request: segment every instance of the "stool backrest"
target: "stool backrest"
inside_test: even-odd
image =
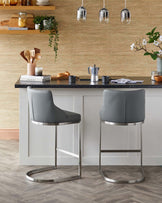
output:
[[[144,89],[140,89],[138,90],[129,91],[109,90],[104,90],[103,95],[103,104],[102,108],[100,112],[100,117],[102,121],[105,121],[117,123],[132,123],[143,122],[145,118],[145,91]]]
[[[55,106],[53,102],[53,99],[52,94],[50,90],[39,90],[33,89],[30,87],[27,88],[27,89],[29,105],[30,117],[31,120],[39,122],[51,122],[53,119],[54,114]]]

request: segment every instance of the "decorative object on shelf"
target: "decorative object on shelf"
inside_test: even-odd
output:
[[[19,14],[18,23],[18,27],[22,28],[25,27],[26,27],[27,21],[27,13],[23,12],[20,12]]]
[[[125,1],[125,8],[121,10],[121,22],[127,24],[129,24],[131,21],[131,15],[130,11],[126,8],[126,0]]]
[[[41,6],[48,6],[50,4],[49,0],[37,0],[36,3],[36,5]]]
[[[10,0],[3,0],[3,6],[9,6],[10,4]]]
[[[35,28],[36,30],[40,29],[40,25],[44,18],[45,17],[39,16],[35,16],[33,21],[35,25]]]
[[[103,7],[99,12],[99,21],[101,22],[108,23],[109,21],[109,12],[105,7],[105,0],[103,0]]]
[[[55,16],[37,16],[34,18],[38,17],[36,18],[40,19],[40,24],[39,28],[40,32],[43,32],[44,30],[48,30],[50,31],[49,36],[49,45],[51,48],[52,46],[55,53],[55,61],[57,57],[58,47],[59,36],[58,27],[58,23],[55,18]],[[43,23],[43,22],[46,22],[44,26]]]
[[[0,0],[0,6],[4,6],[3,5],[4,0]]]
[[[10,5],[12,6],[16,6],[18,2],[18,0],[10,0]]]
[[[32,49],[34,50],[25,50],[20,53],[20,54],[23,58],[24,59],[27,61],[27,75],[35,75],[35,71],[36,63],[40,58],[41,60],[40,49],[36,48]]]
[[[154,27],[150,32],[146,33],[147,37],[145,40],[145,38],[141,40],[137,41],[131,45],[131,50],[139,51],[143,50],[145,52],[144,55],[147,56],[151,56],[152,59],[155,60],[157,59],[157,71],[161,76],[162,74],[162,35],[160,35],[160,33],[155,31],[156,29],[156,27]],[[148,50],[148,46],[150,45],[150,47]]]
[[[81,7],[78,8],[77,13],[77,20],[79,21],[83,20],[84,22],[86,20],[87,12],[83,5],[83,0],[82,0],[82,4]]]

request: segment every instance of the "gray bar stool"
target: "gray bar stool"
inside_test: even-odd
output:
[[[103,104],[100,113],[100,133],[99,154],[99,171],[106,181],[114,183],[136,183],[144,181],[145,178],[142,163],[142,123],[144,122],[145,116],[145,91],[142,89],[138,90],[128,91],[108,90],[104,90],[103,95]],[[140,167],[142,176],[139,178],[135,180],[118,180],[112,179],[107,176],[106,171],[102,170],[101,159],[102,153],[113,153],[115,152],[119,153],[122,152],[137,152],[141,154],[140,159],[141,157],[141,165]],[[103,122],[103,124],[114,125],[127,125],[131,124],[139,126],[140,130],[140,149],[128,150],[112,150],[102,149],[102,137],[101,126]]]
[[[26,173],[26,178],[31,181],[36,182],[42,183],[46,182],[57,183],[62,182],[69,181],[81,178],[81,141],[80,124],[78,127],[79,144],[78,149],[78,154],[75,154],[71,152],[60,149],[57,146],[57,127],[60,125],[64,125],[80,123],[81,119],[81,115],[79,114],[63,110],[59,108],[55,105],[53,101],[52,92],[49,90],[39,90],[33,89],[29,86],[27,89],[29,105],[30,117],[31,120],[33,124],[40,125],[55,126],[55,166],[51,166],[43,168],[32,170]],[[32,177],[32,175],[43,172],[57,169],[57,151],[70,155],[78,159],[78,175],[74,176],[60,178],[52,179],[40,179]]]

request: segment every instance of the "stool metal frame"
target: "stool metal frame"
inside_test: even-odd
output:
[[[105,181],[113,183],[130,183],[128,184],[134,183],[138,183],[144,181],[145,177],[144,176],[143,164],[142,159],[142,123],[144,122],[132,123],[117,123],[104,121],[100,121],[100,133],[99,150],[99,171],[101,175],[102,175],[105,180]],[[134,179],[130,180],[117,180],[109,178],[107,174],[106,175],[106,171],[102,170],[101,157],[102,159],[102,153],[121,153],[127,152],[136,153],[140,153],[140,166],[141,178],[139,178],[135,180]],[[101,127],[102,123],[110,125],[127,125],[131,124],[135,125],[139,125],[140,131],[140,149],[136,149],[132,150],[131,149],[125,150],[112,150],[102,149],[102,134]]]
[[[80,125],[80,121],[79,123],[73,122],[59,123],[45,123],[33,121],[31,122],[38,125],[42,125],[55,126],[55,162],[55,166],[51,166],[38,169],[32,170],[26,173],[26,178],[31,181],[33,182],[46,183],[58,183],[63,182],[70,181],[78,179],[82,178],[81,177],[81,168],[82,164],[81,155],[81,138]],[[57,169],[57,151],[58,151],[76,158],[78,159],[78,175],[66,177],[59,178],[53,179],[41,179],[32,177],[32,175],[48,171],[55,170]],[[57,127],[60,125],[76,124],[78,123],[78,143],[78,154],[73,153],[59,148],[57,146]]]

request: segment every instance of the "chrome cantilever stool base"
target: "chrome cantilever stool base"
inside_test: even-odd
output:
[[[58,183],[75,180],[81,178],[81,158],[81,136],[80,129],[80,125],[78,122],[78,141],[79,139],[78,149],[79,153],[77,154],[75,154],[71,152],[66,151],[62,149],[57,148],[57,126],[60,125],[73,124],[77,124],[75,123],[43,123],[32,121],[32,123],[39,125],[50,125],[55,126],[55,166],[51,166],[38,169],[32,170],[26,173],[26,178],[31,181],[33,182],[44,183]],[[78,175],[65,177],[52,179],[42,179],[33,177],[34,174],[42,173],[47,171],[56,170],[57,168],[57,151],[59,151],[63,153],[74,157],[78,159],[79,160],[78,167]]]
[[[139,183],[145,180],[144,172],[143,168],[142,157],[142,123],[144,122],[132,123],[117,123],[102,121],[100,121],[100,136],[99,153],[99,171],[100,173],[107,182],[123,184],[124,183],[132,184],[135,183]],[[141,157],[141,162],[140,169],[141,177],[136,179],[126,180],[118,180],[107,177],[109,176],[106,174],[106,170],[102,170],[101,158],[101,153],[116,153],[114,152],[118,153],[123,152],[128,152],[135,153],[133,152],[139,153],[141,154],[140,159]],[[140,129],[140,149],[128,150],[110,150],[102,149],[101,144],[102,146],[102,141],[101,136],[102,138],[101,125],[102,123],[112,125],[127,125],[131,124],[135,125],[139,125]]]

